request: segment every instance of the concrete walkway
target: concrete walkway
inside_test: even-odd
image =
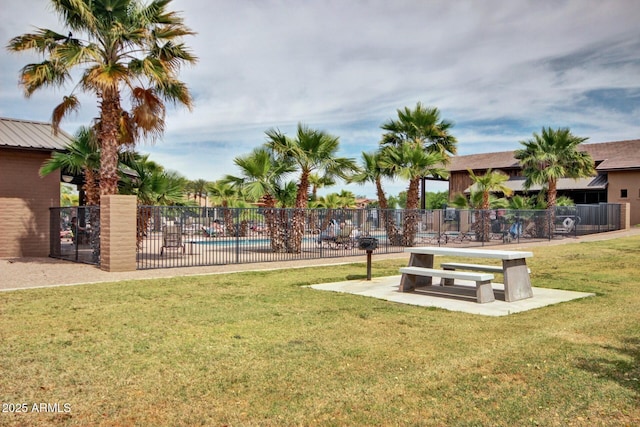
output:
[[[504,297],[504,285],[497,283],[492,284],[496,298],[493,302],[481,304],[476,301],[475,290],[475,283],[457,280],[455,286],[436,286],[418,289],[412,292],[402,292],[398,290],[401,276],[390,276],[386,277],[374,278],[370,281],[358,280],[313,285],[309,287],[319,290],[347,293],[375,298],[405,304],[428,307],[435,307],[451,311],[456,311],[489,316],[503,316],[581,298],[595,296],[595,294],[533,287],[533,297],[512,302],[505,302]]]
[[[172,268],[108,273],[94,266],[49,258],[0,258],[0,291],[57,286],[64,286],[107,282],[218,274],[246,271],[265,271],[277,269],[298,268],[356,263],[366,263],[366,257],[364,253],[362,255],[351,257],[267,263],[241,264],[195,267]],[[612,239],[629,236],[640,235],[640,226],[631,229],[572,238],[568,238],[524,244],[508,244],[509,249],[516,250],[520,248],[543,246]],[[390,259],[408,259],[408,254],[402,253],[381,255],[374,253],[373,260]]]

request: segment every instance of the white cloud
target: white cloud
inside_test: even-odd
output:
[[[165,139],[154,146],[141,146],[154,160],[191,178],[216,179],[227,173],[234,173],[233,158],[264,142],[264,131],[274,126],[289,132],[300,121],[342,137],[343,156],[359,158],[361,151],[374,151],[380,137],[380,124],[396,115],[396,109],[414,105],[418,101],[441,108],[444,118],[455,122],[460,154],[517,148],[519,142],[544,126],[566,126],[593,142],[640,138],[637,101],[640,90],[640,31],[636,21],[640,13],[640,2],[629,0],[501,1],[392,1],[370,0],[301,2],[297,0],[232,1],[181,0],[171,3],[175,10],[183,10],[186,23],[199,34],[186,40],[200,60],[195,67],[185,68],[180,76],[192,90],[196,102],[193,112],[169,109]],[[17,84],[17,72],[30,58],[5,52],[0,53],[0,116],[46,120],[64,92],[44,91],[25,101]],[[3,5],[3,13],[13,19],[4,21],[0,34],[4,41],[38,26],[60,29],[56,16],[51,13],[46,0],[24,0]],[[71,132],[96,114],[96,103],[89,98],[81,115],[63,124]],[[620,90],[618,99],[592,96],[599,91]],[[405,189],[406,183],[387,183],[390,194]],[[374,197],[373,187],[354,187],[352,191]]]

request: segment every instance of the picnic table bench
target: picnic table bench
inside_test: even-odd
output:
[[[494,301],[493,291],[491,287],[491,280],[495,279],[491,273],[503,273],[504,280],[505,301],[510,302],[533,297],[529,272],[525,259],[533,256],[532,252],[478,249],[472,248],[414,247],[404,250],[411,254],[408,267],[400,268],[402,275],[399,291],[404,292],[411,291],[418,287],[433,285],[433,278],[440,278],[443,285],[453,285],[456,279],[475,281],[477,301],[481,303]],[[502,261],[502,266],[478,264],[454,263],[444,263],[441,270],[434,268],[434,255],[497,259]],[[456,271],[461,269],[479,271],[485,273],[476,273]]]

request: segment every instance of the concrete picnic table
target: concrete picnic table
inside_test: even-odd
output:
[[[533,253],[525,251],[493,250],[469,248],[423,247],[406,248],[405,251],[410,253],[409,267],[434,268],[434,255],[493,259],[498,259],[502,261],[502,271],[504,278],[505,301],[510,302],[533,297],[529,271],[526,262],[526,258],[533,257]],[[412,291],[415,281],[405,280],[404,274],[399,289],[402,292]]]

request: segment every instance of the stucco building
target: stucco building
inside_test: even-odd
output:
[[[47,123],[4,118],[0,118],[0,257],[45,257],[49,255],[49,208],[59,206],[61,175],[55,173],[40,178],[39,170],[44,161],[48,159],[53,151],[62,151],[71,140],[69,135],[61,131],[54,137],[51,124]]]
[[[623,141],[587,144],[581,144],[578,149],[588,152],[594,160],[597,176],[577,180],[566,178],[558,181],[558,196],[568,196],[578,204],[609,203],[629,203],[631,224],[640,224],[640,139]],[[449,184],[449,196],[451,200],[456,194],[467,193],[473,183],[467,169],[473,170],[476,175],[481,175],[488,169],[499,170],[510,176],[510,180],[506,183],[516,194],[524,192],[523,186],[524,180],[519,162],[514,157],[515,151],[506,151],[453,157],[448,167],[450,173]],[[541,187],[534,187],[530,191],[539,191]]]

